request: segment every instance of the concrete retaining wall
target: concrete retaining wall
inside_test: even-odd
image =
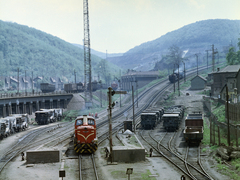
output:
[[[28,151],[26,152],[26,156],[27,164],[42,163],[51,163],[60,162],[61,157],[60,156],[60,151],[54,150],[56,151],[52,150],[53,151],[49,150],[45,150],[47,151]]]
[[[129,163],[141,161],[145,161],[145,149],[139,148],[133,149],[135,148],[129,148],[122,146],[114,146],[112,150],[113,158],[113,162],[122,162]]]

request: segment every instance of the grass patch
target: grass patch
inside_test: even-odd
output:
[[[127,171],[112,171],[111,174],[114,179],[125,178],[127,177],[126,172]]]
[[[138,141],[135,136],[131,136],[130,140],[129,138],[130,143],[136,146],[141,147],[141,146],[138,142]]]
[[[146,172],[141,174],[142,180],[156,180],[156,178],[154,177],[149,177],[149,175],[151,175],[150,169],[149,171],[147,168]]]
[[[217,117],[219,122],[225,122],[225,105],[223,105],[217,104],[215,108],[213,108],[212,113]]]

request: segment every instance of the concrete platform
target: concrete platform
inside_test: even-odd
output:
[[[145,150],[135,134],[131,134],[131,135],[119,133],[118,136],[124,145],[125,146],[113,146],[112,151],[113,158],[113,162],[121,162],[130,163],[142,161],[145,161]]]
[[[44,163],[51,163],[60,162],[61,158],[60,151],[58,150],[44,150],[42,151],[27,151],[26,154],[26,162],[27,164]]]

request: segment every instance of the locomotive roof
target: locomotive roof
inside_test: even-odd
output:
[[[79,116],[75,119],[78,120],[76,119],[81,119],[86,115],[81,115],[83,116]],[[92,119],[96,119],[94,117],[90,116],[87,115],[87,118]]]

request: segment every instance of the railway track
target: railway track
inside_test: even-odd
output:
[[[142,130],[139,134],[142,139],[158,153],[163,157],[166,159],[176,167],[190,179],[199,180],[204,180],[208,179],[212,180],[213,178],[208,174],[206,172],[203,168],[200,162],[201,162],[200,157],[200,148],[197,152],[199,153],[198,154],[197,156],[195,150],[192,151],[195,153],[190,156],[192,157],[188,156],[189,152],[189,148],[188,150],[187,148],[185,158],[184,158],[179,155],[172,150],[172,146],[171,144],[172,140],[176,134],[176,132],[166,132],[158,139],[154,138],[151,132],[153,131],[147,131],[149,132]],[[147,135],[145,134],[148,133]]]
[[[89,155],[79,155],[78,157],[79,161],[78,159],[79,165],[79,180],[89,180],[87,179],[91,180],[95,179],[97,180],[99,179],[96,166],[94,156],[93,154]],[[94,177],[93,175],[94,173]]]
[[[50,126],[46,126],[42,128],[38,128],[34,130],[31,131],[20,139],[19,140],[17,143],[10,148],[6,150],[3,154],[0,159],[0,174],[9,162],[21,153],[34,147],[39,146],[39,142],[40,143],[45,141],[50,138],[48,137],[53,135],[48,133],[48,132],[53,130],[54,129],[58,129],[59,125],[60,124],[55,124],[57,125]],[[49,136],[44,138],[40,138],[39,140],[36,139],[40,137],[45,135],[48,134]],[[61,123],[64,124],[66,123]],[[56,134],[58,134],[57,132]]]

